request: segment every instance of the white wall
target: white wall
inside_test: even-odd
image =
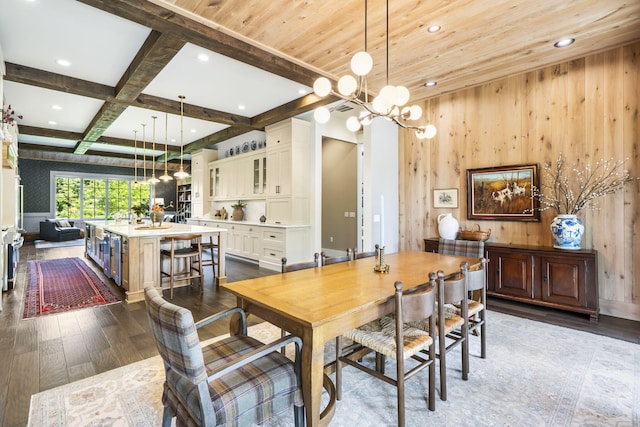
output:
[[[313,161],[315,165],[312,193],[312,226],[314,227],[313,248],[321,248],[321,206],[322,188],[321,181],[322,137],[326,136],[349,142],[362,144],[363,155],[359,167],[359,176],[363,176],[364,190],[363,212],[357,216],[363,218],[363,223],[359,224],[363,233],[363,242],[362,251],[370,251],[380,240],[380,222],[373,223],[374,216],[380,216],[380,196],[384,195],[385,212],[383,216],[385,239],[384,243],[386,253],[398,252],[399,248],[399,203],[398,144],[398,126],[384,119],[376,119],[362,131],[354,133],[346,129],[344,118],[335,114],[327,124],[312,123],[314,150]]]

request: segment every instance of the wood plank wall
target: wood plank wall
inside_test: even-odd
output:
[[[541,168],[545,163],[555,161],[561,152],[570,159],[593,164],[602,158],[629,159],[625,165],[634,176],[640,176],[640,42],[612,50],[468,89],[426,100],[423,105],[428,119],[438,127],[438,134],[432,141],[418,140],[408,131],[402,131],[400,137],[400,249],[423,250],[423,237],[437,237],[437,215],[451,211],[465,229],[478,223],[483,230],[492,229],[490,241],[519,244],[553,246],[549,229],[554,211],[541,212],[541,222],[489,221],[466,220],[466,169],[537,162]],[[583,248],[599,250],[598,272],[600,313],[640,321],[640,182],[636,181],[617,194],[601,199],[601,211],[585,211],[580,215],[585,223]],[[459,188],[459,209],[433,209],[433,189]]]

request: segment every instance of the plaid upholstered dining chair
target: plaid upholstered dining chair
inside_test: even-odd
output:
[[[301,339],[290,335],[267,345],[247,335],[246,315],[242,309],[236,308],[219,313],[195,323],[191,311],[164,300],[154,287],[145,287],[145,298],[148,316],[157,347],[165,365],[166,375],[162,400],[164,408],[162,426],[169,427],[175,416],[177,426],[199,426],[252,425],[261,424],[273,416],[293,408],[295,425],[301,427],[304,423],[304,410],[301,388]],[[223,338],[202,347],[197,332],[198,328],[233,314],[241,315],[241,334]],[[295,343],[295,363],[280,354],[277,350],[290,343]]]

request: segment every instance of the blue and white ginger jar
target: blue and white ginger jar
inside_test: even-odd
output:
[[[584,226],[582,220],[575,215],[569,214],[555,216],[551,223],[551,228],[554,244],[554,248],[562,249],[575,250],[581,249],[581,242],[584,231]]]

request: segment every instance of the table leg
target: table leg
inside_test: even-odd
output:
[[[218,273],[216,277],[216,286],[227,282],[226,269],[226,264],[225,249],[227,246],[227,232],[218,232]]]
[[[324,344],[318,340],[314,343],[313,336],[308,336],[303,340],[302,357],[302,375],[303,393],[305,404],[307,426],[319,426],[327,424],[328,420],[320,420],[320,410],[323,381],[324,357]],[[310,331],[310,335],[314,334]]]

